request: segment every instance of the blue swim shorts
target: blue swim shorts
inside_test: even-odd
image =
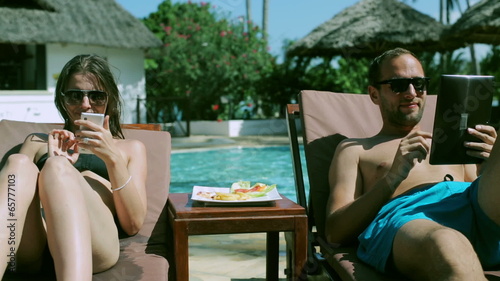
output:
[[[358,238],[360,243],[357,254],[361,260],[371,265],[381,272],[385,272],[388,258],[391,254],[393,241],[397,231],[407,222],[417,219],[427,219],[457,230],[464,234],[471,242],[482,264],[485,269],[500,265],[500,226],[495,223],[481,210],[477,199],[479,178],[472,183],[445,181],[429,186],[412,190],[389,201],[379,212],[374,220]]]

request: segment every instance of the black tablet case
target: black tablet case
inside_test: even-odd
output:
[[[479,124],[488,124],[491,116],[492,97],[494,92],[494,76],[458,75],[442,75],[440,90],[438,95],[436,109],[430,157],[430,164],[467,164],[480,163],[481,159],[467,155],[464,145],[465,141],[480,142],[480,140],[472,136],[467,132],[467,128],[472,128]]]

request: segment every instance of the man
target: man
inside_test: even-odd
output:
[[[497,134],[494,127],[483,125],[468,129],[468,133],[478,138],[478,142],[465,143],[469,154],[487,161],[480,165],[429,165],[429,153],[432,134],[420,131],[419,124],[425,105],[428,81],[420,61],[409,51],[399,48],[385,52],[374,60],[369,71],[370,85],[367,90],[373,102],[379,106],[384,124],[378,134],[366,139],[349,139],[342,142],[337,148],[329,174],[331,191],[327,208],[326,236],[329,242],[341,244],[349,243],[359,235],[358,257],[383,272],[394,270],[416,280],[484,280],[483,267],[500,265],[500,208],[496,207],[500,199],[500,189],[496,183],[500,178],[500,145],[494,145]],[[476,181],[478,170],[482,175]],[[445,181],[450,178],[457,182]]]

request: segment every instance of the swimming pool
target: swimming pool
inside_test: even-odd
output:
[[[261,182],[267,184],[277,184],[278,191],[290,199],[296,202],[296,195],[290,149],[288,146],[274,146],[270,147],[253,147],[213,149],[207,150],[183,152],[173,152],[171,156],[171,179],[170,192],[191,192],[194,185],[217,187],[229,187],[234,182],[240,180],[252,181],[252,183]],[[303,170],[305,174],[306,192],[308,189],[308,184],[304,158],[303,148],[301,146],[301,159],[303,162]]]

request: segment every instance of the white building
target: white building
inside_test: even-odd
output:
[[[140,20],[134,17],[113,0],[0,0],[0,119],[37,122],[63,122],[54,105],[54,91],[58,75],[65,63],[76,55],[94,53],[107,58],[117,79],[124,103],[122,123],[137,123],[136,106],[137,98],[145,98],[144,49],[160,46],[161,42],[144,26]]]

